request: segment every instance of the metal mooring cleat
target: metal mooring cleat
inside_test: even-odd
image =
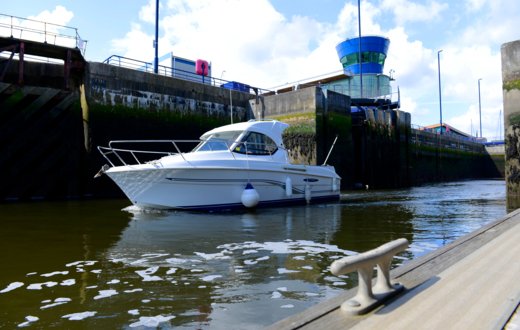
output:
[[[353,272],[357,270],[359,282],[358,287],[358,291],[355,297],[345,302],[341,305],[341,309],[350,314],[357,315],[366,313],[373,309],[390,297],[396,294],[405,288],[400,284],[392,284],[389,276],[391,262],[394,255],[404,250],[408,247],[409,243],[406,239],[401,238],[382,245],[375,249],[364,252],[357,255],[342,258],[333,262],[331,266],[331,272],[335,275],[341,275]],[[377,266],[377,278],[376,283],[372,289],[372,275],[374,266]]]

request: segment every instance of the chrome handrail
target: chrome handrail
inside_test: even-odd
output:
[[[186,161],[183,154],[177,144],[178,143],[199,143],[201,140],[114,140],[109,142],[108,147],[104,147],[100,146],[97,147],[99,151],[102,155],[112,166],[116,166],[108,156],[108,155],[113,154],[117,157],[122,165],[130,165],[123,158],[120,154],[126,153],[131,155],[133,157],[137,164],[142,164],[142,160],[138,158],[137,154],[147,154],[168,155],[179,154]],[[154,143],[167,143],[171,144],[175,148],[174,152],[168,151],[162,151],[142,150],[136,149],[116,148],[112,145],[117,144],[151,144]]]
[[[142,160],[139,159],[138,154],[151,154],[167,156],[168,155],[180,155],[184,161],[188,162],[177,144],[180,143],[199,143],[206,140],[113,140],[108,143],[108,147],[98,146],[97,148],[104,158],[109,162],[112,167],[117,166],[110,158],[109,155],[113,154],[119,161],[119,163],[125,166],[130,165],[121,155],[125,153],[131,155],[135,161],[136,164],[143,164]],[[151,144],[164,143],[170,144],[174,147],[174,152],[168,151],[160,151],[120,148],[115,147],[116,144]],[[250,152],[250,146],[254,146],[258,147],[260,145],[265,146],[269,144],[261,143],[234,141],[229,143],[226,143],[228,152],[229,152],[235,160],[235,148],[238,146],[244,146],[245,151],[237,152],[245,155],[248,157],[255,154]],[[265,148],[265,154],[259,153],[256,155],[263,156],[268,156],[272,157],[274,155],[274,151],[279,149],[284,151],[287,158],[287,150],[281,146],[276,146],[277,149]]]

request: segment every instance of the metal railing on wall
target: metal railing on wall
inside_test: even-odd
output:
[[[53,45],[79,49],[83,55],[85,55],[87,43],[87,40],[82,39],[78,33],[78,29],[73,27],[66,26],[40,21],[13,16],[0,14],[0,35],[20,39],[46,43],[53,44]]]
[[[206,84],[217,87],[224,87],[223,85],[234,82],[210,76],[204,76],[197,74],[194,72],[170,67],[162,65],[158,65],[158,73],[159,75],[171,77],[194,82]],[[126,57],[118,55],[112,55],[104,60],[103,63],[149,73],[154,73],[154,66],[152,62],[147,62]],[[258,94],[270,93],[271,91],[264,89],[247,85],[240,84],[249,88],[249,93]],[[244,92],[244,89],[228,88],[232,90],[240,91]]]
[[[464,137],[451,132],[443,132],[442,135],[434,129],[419,126],[412,124],[411,126],[412,130],[411,139],[412,144],[433,147],[440,147],[448,149],[476,152],[481,152],[484,150],[483,145],[476,137]]]

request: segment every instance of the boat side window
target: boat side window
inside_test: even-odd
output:
[[[270,155],[274,154],[277,150],[276,143],[272,139],[265,135],[260,133],[254,132],[249,132],[233,150],[234,152],[246,154],[251,155]]]

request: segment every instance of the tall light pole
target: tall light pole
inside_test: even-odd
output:
[[[360,5],[360,0],[358,0],[358,51],[359,63],[360,83],[360,98],[363,98],[363,82],[362,63],[361,40],[361,26]]]
[[[440,54],[443,50],[442,49],[438,51],[438,79],[439,97],[439,101],[440,119],[440,134],[442,135],[443,128],[442,113],[442,105],[441,86],[441,82],[440,63]]]
[[[159,0],[156,0],[156,16],[155,35],[154,46],[155,50],[154,65],[154,73],[157,74],[158,74],[158,40],[159,20]]]
[[[480,86],[480,82],[482,79],[483,78],[479,78],[478,81],[478,88],[479,106],[479,113],[480,131],[480,138],[482,138],[482,129],[481,112],[481,103]]]

